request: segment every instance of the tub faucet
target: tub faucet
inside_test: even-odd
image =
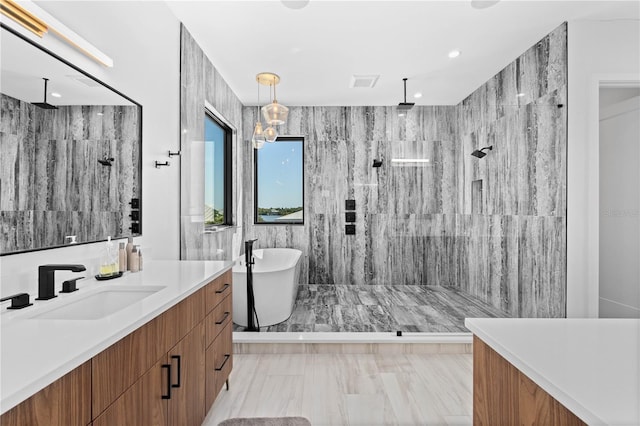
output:
[[[246,240],[245,243],[245,261],[247,265],[252,265],[254,264],[253,255],[253,243],[257,241],[257,237],[256,239]]]
[[[55,290],[55,285],[54,274],[56,270],[66,270],[74,272],[80,272],[86,270],[85,266],[80,264],[50,264],[48,265],[41,265],[38,269],[38,298],[35,300],[47,300],[56,297]]]

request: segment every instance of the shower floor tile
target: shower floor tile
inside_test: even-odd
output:
[[[300,285],[293,313],[288,320],[276,325],[260,328],[263,332],[392,332],[396,331],[413,332],[469,332],[464,326],[464,317],[509,317],[505,313],[473,297],[454,289],[434,286],[403,285],[393,286],[374,285],[368,286],[335,285]],[[243,331],[244,327],[234,324],[234,331]]]

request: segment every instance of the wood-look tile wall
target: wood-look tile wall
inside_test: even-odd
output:
[[[130,218],[126,212],[132,197],[139,197],[139,126],[140,114],[137,106],[61,106],[55,110],[45,110],[0,93],[0,168],[0,210],[3,253],[62,245],[66,235],[76,235],[79,242],[102,240],[108,235],[115,237],[129,234]],[[114,157],[113,165],[109,167],[100,165],[97,160]]]
[[[566,233],[567,69],[567,28],[566,22],[546,36],[459,104],[459,138],[461,146],[458,171],[460,216],[456,232],[456,252],[459,260],[458,281],[453,284],[517,317],[564,317],[566,312]],[[471,156],[471,151],[490,145],[494,147],[482,160]]]
[[[204,189],[202,185],[204,174],[204,158],[198,154],[198,145],[204,141],[205,101],[209,102],[221,117],[236,129],[232,151],[233,165],[233,223],[238,224],[238,212],[241,207],[239,202],[241,187],[238,183],[241,179],[243,166],[243,150],[238,148],[238,141],[242,141],[242,104],[184,26],[181,24],[181,80],[180,84],[181,102],[180,112],[181,128],[181,260],[229,260],[233,258],[232,252],[233,234],[238,233],[237,241],[242,241],[242,227],[223,227],[215,232],[204,232]]]
[[[253,151],[249,141],[242,143],[245,171],[243,177],[245,235],[258,238],[259,247],[294,247],[304,251],[302,282],[320,284],[413,284],[455,286],[517,317],[561,317],[565,315],[566,285],[566,121],[567,35],[564,23],[456,106],[415,107],[404,117],[398,117],[395,107],[291,107],[288,122],[278,129],[282,135],[305,135],[305,225],[253,225]],[[355,198],[357,205],[356,236],[344,234],[344,199]],[[251,135],[258,108],[244,107],[242,121],[245,135]],[[429,158],[431,163],[399,167],[391,164],[391,158]],[[490,145],[494,147],[483,160],[470,156],[471,151]],[[372,168],[373,159],[384,159],[382,168]]]

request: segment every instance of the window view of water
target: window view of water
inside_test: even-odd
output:
[[[291,137],[277,139],[276,143],[266,145],[260,150],[256,152],[256,197],[257,201],[255,215],[257,223],[280,223],[303,224],[303,139]]]

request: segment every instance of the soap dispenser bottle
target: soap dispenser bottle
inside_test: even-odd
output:
[[[133,248],[134,244],[133,243],[133,237],[129,236],[131,237],[128,237],[128,241],[126,247],[126,253],[127,263],[126,270],[130,271],[131,269],[131,255]]]
[[[100,276],[108,276],[113,275],[118,273],[119,268],[118,255],[116,251],[113,243],[110,236],[109,236],[104,249],[103,253],[101,257],[100,270]]]
[[[124,242],[120,242],[119,244],[118,255],[119,271],[124,273],[127,269],[127,256],[125,244]]]

